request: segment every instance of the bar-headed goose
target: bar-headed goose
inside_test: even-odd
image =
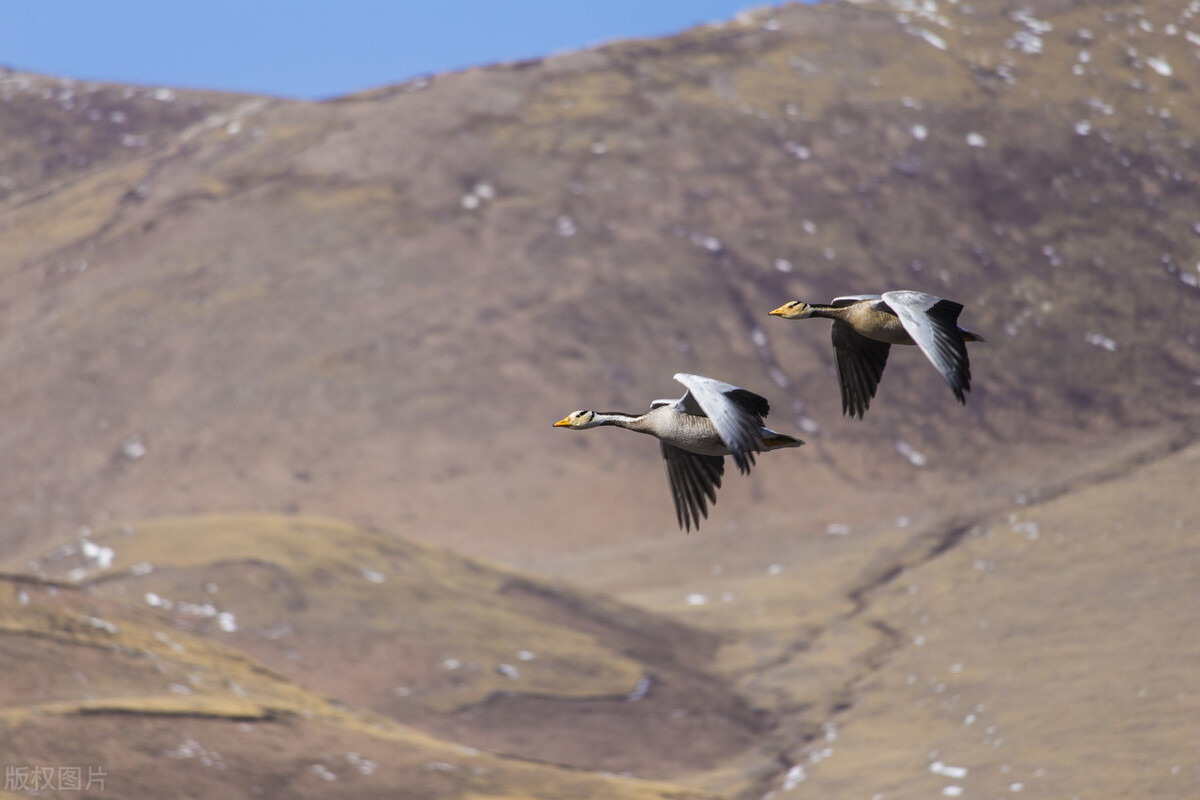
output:
[[[702,517],[707,518],[707,501],[714,503],[724,470],[724,456],[732,455],[742,473],[748,473],[758,452],[803,445],[804,441],[763,427],[762,420],[769,412],[768,401],[755,393],[712,378],[679,372],[673,377],[688,389],[681,398],[654,400],[648,413],[634,415],[617,412],[575,411],[553,425],[580,430],[602,426],[614,426],[652,435],[659,439],[679,525],[689,532],[693,524],[698,529]]]
[[[970,389],[970,366],[965,342],[985,340],[982,336],[958,326],[957,321],[963,305],[919,291],[887,291],[881,295],[854,295],[835,298],[829,306],[792,301],[769,313],[787,319],[828,318],[833,320],[832,337],[844,413],[862,418],[876,392],[892,344],[916,345],[942,374],[960,403],[965,404],[965,393]]]

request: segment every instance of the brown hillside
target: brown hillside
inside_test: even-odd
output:
[[[1200,390],[1200,11],[1195,2],[914,3],[899,0],[761,9],[728,24],[525,63],[469,70],[320,104],[94,86],[5,74],[0,123],[20,161],[0,193],[0,444],[0,557],[13,573],[80,566],[50,553],[117,536],[120,565],[176,563],[65,592],[129,615],[146,613],[144,593],[201,604],[207,583],[225,587],[240,629],[193,632],[269,668],[288,691],[315,692],[447,740],[573,767],[626,770],[724,796],[928,796],[950,785],[990,795],[1189,797],[1195,784],[1196,673],[1182,668],[1200,640],[1195,591],[1195,458]],[[550,424],[575,408],[638,410],[677,391],[676,371],[714,375],[768,396],[772,427],[804,437],[807,447],[764,455],[750,478],[730,474],[700,533],[677,532],[657,446],[618,431],[562,432]],[[971,346],[973,388],[963,408],[919,352],[896,347],[865,421],[842,417],[827,323],[767,317],[778,304],[896,288],[921,289],[964,302],[963,324],[989,340]],[[510,665],[546,692],[495,693],[512,680],[492,669],[527,637],[558,659]],[[440,684],[442,660],[496,628],[520,635],[480,647],[462,686]],[[188,532],[246,512],[269,512],[253,537]],[[613,699],[650,669],[662,677],[655,706]],[[442,546],[503,564],[478,579]],[[430,558],[432,582],[405,583],[400,564]],[[345,519],[313,541],[302,530],[310,516]],[[405,592],[432,592],[415,617],[403,614]],[[684,729],[687,747],[658,744]]]

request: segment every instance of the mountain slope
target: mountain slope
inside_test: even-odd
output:
[[[1158,512],[1190,497],[1200,362],[1200,218],[1197,75],[1200,10],[1194,3],[915,3],[899,0],[769,8],[668,39],[621,43],[538,61],[469,70],[320,104],[211,96],[166,119],[153,92],[96,91],[79,119],[47,78],[19,99],[20,147],[37,154],[37,132],[70,119],[97,155],[24,168],[0,203],[0,446],[0,550],[12,571],[88,566],[48,554],[89,541],[129,560],[87,587],[88,602],[145,615],[147,593],[215,612],[153,611],[238,649],[299,685],[456,741],[535,759],[663,777],[730,796],[759,797],[812,778],[833,794],[927,794],[943,786],[927,755],[964,735],[980,787],[1003,793],[1007,764],[1029,796],[1064,796],[1099,752],[1130,751],[1128,727],[1100,728],[1110,694],[1145,673],[1155,715],[1119,697],[1152,742],[1180,741],[1195,688],[1168,664],[1195,622],[1189,595],[1143,588],[1187,583],[1186,541]],[[677,532],[657,446],[622,431],[556,431],[550,424],[577,407],[637,411],[677,390],[676,370],[714,375],[768,396],[771,426],[807,439],[807,447],[763,456],[750,478],[730,474],[700,533]],[[971,346],[973,388],[962,408],[918,351],[896,347],[865,421],[842,418],[827,324],[768,318],[779,303],[896,288],[927,290],[965,303],[961,322],[989,339]],[[1133,791],[1188,797],[1175,751],[1145,752],[1092,774]],[[967,696],[1021,736],[1011,751],[964,723]],[[147,107],[135,148],[111,124],[119,101]],[[543,576],[474,569],[436,549],[446,545]],[[630,704],[630,685],[653,673],[650,695]],[[1089,538],[1121,522],[1121,535],[1092,548]],[[1044,547],[1021,549],[1032,516]],[[1114,634],[1084,641],[1075,634],[1112,623]],[[238,631],[221,631],[218,611],[233,611]],[[418,588],[432,602],[406,615]],[[920,620],[952,633],[935,641]],[[1019,673],[1023,653],[1041,668]]]
[[[745,746],[763,724],[727,686],[705,673],[721,639],[612,601],[471,560],[417,542],[345,524],[301,517],[212,516],[139,522],[95,534],[36,559],[36,579],[83,592],[89,602],[113,605],[127,621],[115,624],[121,631],[138,619],[175,630],[237,648],[295,684],[466,745],[594,769],[662,777],[682,769],[707,767]],[[597,748],[586,734],[564,738],[556,728],[532,721],[586,715],[605,737],[622,740],[622,748]],[[196,667],[196,686],[243,686],[247,679],[222,666]],[[157,679],[189,695],[208,695],[183,678]],[[146,678],[111,668],[107,679],[136,687]],[[161,688],[144,701],[149,706],[163,702]],[[101,619],[93,640],[112,632]],[[157,651],[172,644],[156,632]],[[245,714],[271,717],[272,706]],[[671,714],[677,705],[689,709],[685,716]],[[43,628],[76,628],[45,622]],[[124,632],[121,647],[134,647]],[[189,708],[202,698],[180,701]],[[196,649],[185,642],[181,654]]]
[[[0,485],[12,545],[117,518],[263,507],[344,516],[512,558],[531,551],[499,546],[491,527],[522,528],[537,547],[585,547],[601,530],[548,525],[575,503],[571,486],[587,469],[627,464],[635,478],[596,476],[600,497],[629,494],[631,514],[615,507],[617,528],[671,530],[655,451],[598,434],[586,440],[549,430],[549,422],[582,405],[636,409],[674,389],[668,376],[681,369],[715,375],[771,395],[779,428],[807,428],[812,448],[787,460],[803,484],[829,470],[902,484],[925,474],[969,476],[1012,467],[1017,447],[1039,460],[1125,428],[1193,419],[1197,351],[1197,197],[1184,177],[1197,171],[1190,85],[1180,77],[1196,46],[1164,31],[1170,10],[1147,12],[1153,36],[1102,4],[1058,9],[1039,25],[987,3],[946,10],[948,27],[879,5],[787,7],[774,16],[654,42],[624,43],[528,65],[473,70],[326,104],[276,103],[77,178],[41,200],[0,208],[8,229],[38,233],[9,245],[2,316],[0,407],[20,423],[2,434],[14,460]],[[819,325],[766,318],[779,301],[898,287],[925,288],[966,302],[963,322],[990,337],[973,349],[975,389],[963,411],[915,353],[896,353],[865,423],[841,420],[827,335]],[[1043,41],[1037,54],[1010,43],[1022,31]],[[1181,72],[1166,76],[1149,65],[1151,51]]]

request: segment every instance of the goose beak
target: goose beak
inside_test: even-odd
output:
[[[769,312],[769,316],[770,315],[784,316],[786,313],[790,304],[786,304]]]
[[[554,423],[554,427],[569,426],[571,421],[569,416],[558,421]]]

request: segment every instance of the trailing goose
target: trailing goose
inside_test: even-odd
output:
[[[792,301],[769,313],[787,319],[828,318],[833,320],[832,335],[844,414],[862,418],[876,392],[892,344],[917,345],[943,376],[960,403],[965,404],[965,393],[970,389],[970,367],[965,342],[985,341],[984,337],[958,326],[957,319],[964,306],[956,302],[921,292],[904,290],[886,292],[881,295],[854,295],[835,298],[829,306]]]
[[[690,532],[693,523],[698,531],[701,518],[708,516],[707,501],[715,502],[724,471],[724,456],[731,455],[743,474],[748,474],[758,452],[803,445],[804,441],[763,427],[762,420],[769,412],[768,401],[755,393],[712,378],[679,372],[673,378],[688,389],[681,398],[654,400],[648,413],[634,415],[617,412],[575,411],[553,425],[580,430],[603,426],[614,426],[654,436],[659,440],[679,526]]]

